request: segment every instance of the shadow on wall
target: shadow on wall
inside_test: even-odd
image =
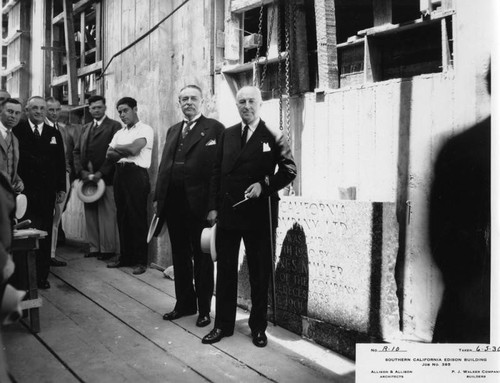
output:
[[[309,266],[307,242],[305,233],[301,225],[295,223],[287,232],[282,245],[278,263],[276,267],[276,320],[279,325],[290,330],[298,334],[303,334],[303,317],[307,317],[308,311],[309,279]],[[269,310],[270,316],[269,320],[273,321],[272,314],[272,310]],[[269,302],[273,302],[270,296]]]

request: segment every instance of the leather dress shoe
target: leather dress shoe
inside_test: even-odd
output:
[[[132,274],[136,275],[143,274],[145,271],[146,273],[146,266],[144,265],[138,265],[133,269]]]
[[[177,310],[174,309],[174,310],[170,312],[163,315],[163,319],[166,320],[175,320],[180,318],[184,316],[187,316],[192,315],[196,313],[196,311],[192,312],[181,312]]]
[[[257,331],[253,333],[252,332],[253,343],[255,346],[260,347],[265,347],[267,344],[267,337],[265,333],[265,331]]]
[[[55,267],[60,267],[67,266],[67,263],[63,261],[60,261],[54,258],[51,258],[50,262],[50,266]]]
[[[114,257],[116,255],[113,253],[100,253],[99,257],[98,255],[97,258],[99,260],[108,260]]]
[[[40,280],[42,281],[38,281],[37,286],[40,289],[49,289],[51,287],[49,282],[47,281],[49,280]]]
[[[107,268],[117,268],[129,266],[130,265],[122,261],[119,260],[108,264],[107,263]]]
[[[223,337],[227,337],[233,335],[232,331],[231,333],[227,332],[222,329],[218,328],[214,328],[211,332],[204,337],[202,339],[202,343],[205,344],[212,344],[220,341]]]
[[[98,257],[101,254],[98,252],[90,252],[86,254],[83,256],[86,258]]]
[[[199,327],[204,327],[210,324],[211,322],[210,316],[208,315],[199,315],[196,322],[196,326]]]

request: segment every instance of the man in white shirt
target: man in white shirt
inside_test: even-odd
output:
[[[118,101],[116,105],[119,116],[125,126],[115,134],[109,146],[106,157],[117,162],[114,179],[114,193],[117,210],[117,218],[120,241],[120,258],[115,262],[107,265],[110,269],[125,266],[134,266],[133,274],[141,274],[146,271],[147,257],[147,233],[148,229],[147,214],[147,200],[150,189],[150,183],[147,169],[150,167],[154,133],[153,129],[139,120],[137,112],[137,101],[130,97],[124,97]]]

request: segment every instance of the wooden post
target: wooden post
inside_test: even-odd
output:
[[[68,80],[68,105],[78,105],[77,77],[76,56],[74,33],[74,27],[72,7],[72,0],[64,0],[63,3],[64,25],[66,54],[67,58]]]
[[[317,0],[314,2],[316,22],[317,32],[317,39],[319,87],[320,89],[331,88],[339,88],[339,83],[337,45],[336,30],[335,7],[335,2],[326,0]]]
[[[292,78],[295,84],[293,88],[294,93],[303,93],[309,91],[309,63],[308,56],[307,33],[306,18],[304,4],[304,0],[296,0],[296,8],[295,23],[292,27],[290,42],[292,55],[291,57],[293,74]],[[295,21],[291,20],[291,24]],[[295,32],[293,32],[293,28],[295,28]]]
[[[373,8],[374,26],[378,26],[386,24],[392,24],[392,0],[372,0]]]

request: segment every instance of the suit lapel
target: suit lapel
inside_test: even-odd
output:
[[[246,158],[253,152],[260,149],[262,138],[266,131],[264,122],[261,119],[255,130],[243,148],[239,149],[238,154],[235,158],[233,168],[239,165],[240,161]],[[232,143],[231,142],[232,147],[239,148],[241,144],[241,124],[239,124],[237,129],[235,129],[234,137],[231,137]]]
[[[7,153],[7,149],[8,150],[6,142],[2,134],[0,134],[0,147],[5,151],[3,152]],[[13,138],[14,140],[14,137]]]
[[[180,133],[182,125],[182,122],[179,123],[170,128],[172,131],[171,133],[167,135],[165,142],[165,148],[167,148],[166,153],[164,150],[164,155],[165,159],[170,159],[174,158],[174,153],[176,149],[176,144],[178,140]]]
[[[204,137],[206,133],[205,132],[208,128],[208,127],[205,123],[205,119],[203,115],[202,115],[196,123],[192,129],[191,136],[189,141],[189,145],[186,149],[186,153],[188,153],[193,147],[199,141]]]

